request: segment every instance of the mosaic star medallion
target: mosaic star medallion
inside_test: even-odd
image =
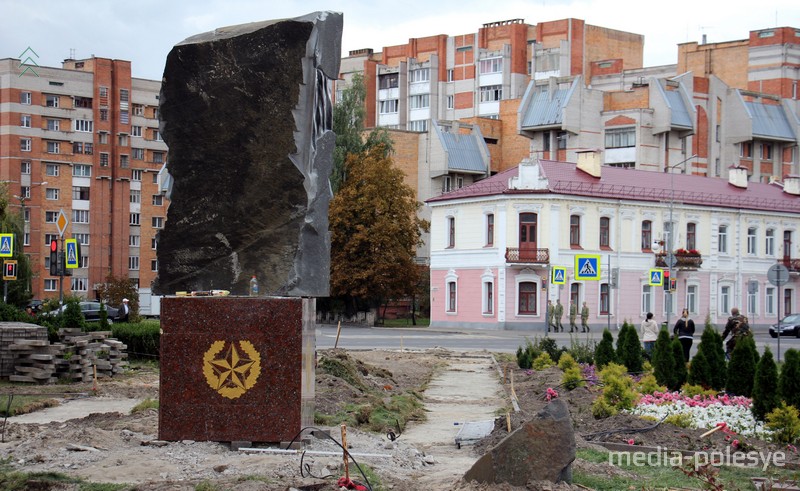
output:
[[[238,350],[235,342],[215,341],[204,355],[203,360],[203,372],[210,387],[222,396],[231,399],[236,399],[255,386],[261,370],[261,356],[250,341],[243,340],[238,342]]]

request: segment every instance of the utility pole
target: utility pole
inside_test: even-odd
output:
[[[671,286],[673,278],[672,270],[676,260],[674,253],[674,223],[673,219],[674,201],[674,176],[673,169],[684,164],[690,160],[696,158],[696,153],[678,163],[665,168],[670,171],[670,192],[669,229],[669,234],[667,242],[667,251],[665,258],[668,269],[669,283],[666,289],[668,302],[666,310],[666,321],[667,329],[670,330],[670,315],[673,308],[674,302],[673,292]]]

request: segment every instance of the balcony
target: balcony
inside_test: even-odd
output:
[[[676,252],[674,255],[676,261],[672,268],[691,270],[695,270],[700,268],[702,264],[702,256],[700,253]],[[656,253],[655,267],[660,268],[667,268],[669,267],[666,261],[666,252]]]
[[[505,257],[507,263],[526,264],[549,264],[549,249],[545,248],[537,248],[533,249],[507,248]]]
[[[784,265],[791,273],[800,273],[800,259],[796,258],[785,257],[777,262]]]

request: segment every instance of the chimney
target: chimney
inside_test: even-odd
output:
[[[512,177],[509,181],[509,188],[514,189],[521,190],[525,189],[530,190],[536,190],[547,189],[548,182],[542,171],[541,167],[538,160],[525,159],[518,165],[518,176]]]
[[[784,177],[783,188],[784,192],[796,196],[800,195],[800,176],[796,175],[788,175]]]
[[[729,169],[729,184],[739,188],[747,189],[748,185],[747,169],[743,167],[731,166]]]
[[[601,151],[596,149],[590,150],[578,151],[577,166],[578,169],[594,177],[599,178],[601,177],[601,169],[602,165],[601,160]]]

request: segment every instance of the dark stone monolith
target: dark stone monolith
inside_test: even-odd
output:
[[[516,486],[523,486],[532,481],[571,482],[572,476],[571,465],[575,458],[576,447],[574,433],[567,405],[560,399],[556,399],[551,402],[533,419],[514,431],[479,459],[464,476],[465,481],[477,481],[481,483],[506,483]]]
[[[340,13],[316,12],[302,17],[232,26],[193,36],[176,45],[168,55],[160,97],[161,134],[169,147],[168,174],[170,204],[164,229],[158,235],[159,275],[153,286],[155,293],[167,295],[180,291],[227,290],[234,294],[247,294],[249,279],[256,274],[262,295],[325,297],[329,291],[330,240],[328,230],[328,205],[331,195],[329,181],[335,137],[332,131],[330,80],[338,78],[343,17]]]

